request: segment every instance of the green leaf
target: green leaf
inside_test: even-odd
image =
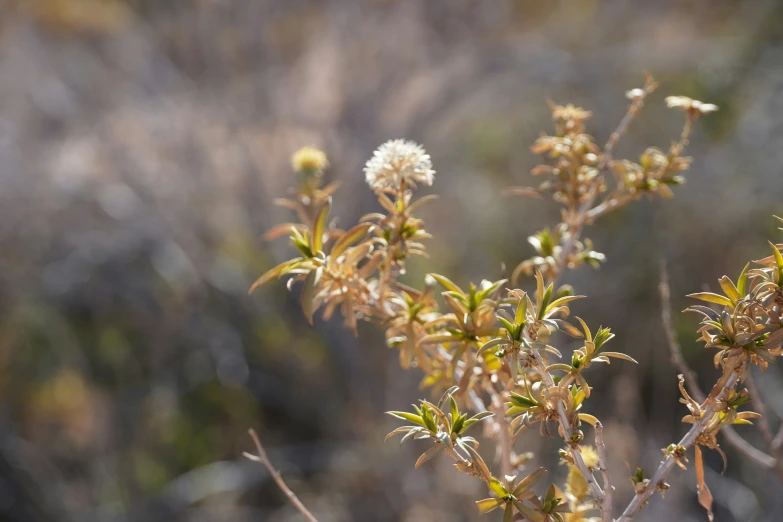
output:
[[[252,293],[254,290],[273,279],[279,277],[289,265],[292,265],[303,260],[303,258],[299,257],[280,264],[266,272],[256,280],[250,288],[248,294]]]
[[[551,284],[547,286],[542,299],[538,304],[539,306],[538,320],[543,319],[545,315],[548,308],[549,301],[551,297],[553,289],[553,285]]]
[[[494,510],[503,504],[504,504],[504,500],[495,498],[483,499],[485,500],[476,501],[480,514],[485,514],[490,512]]]
[[[523,293],[520,300],[519,304],[518,304],[515,316],[515,324],[526,324],[526,316],[527,306],[526,293]]]
[[[596,424],[598,420],[595,416],[585,413],[578,413],[578,416],[579,420],[586,422],[592,425],[592,426],[596,426]]]
[[[580,323],[583,329],[586,342],[592,342],[593,338],[590,330],[586,323],[579,317],[577,315],[576,318]]]
[[[489,341],[482,346],[478,351],[477,355],[480,355],[489,350],[500,345],[507,343],[507,340],[503,338],[494,338]]]
[[[323,249],[323,237],[326,227],[327,218],[331,205],[331,197],[319,210],[318,214],[316,216],[313,226],[310,239],[310,247],[313,254]]]
[[[492,491],[500,497],[505,497],[509,495],[509,493],[499,480],[493,477],[492,478],[489,483],[489,486]]]
[[[512,338],[516,338],[516,331],[517,331],[516,327],[507,320],[501,316],[498,315],[497,318],[499,321],[512,337]]]
[[[485,411],[487,412],[482,412],[475,415],[469,419],[465,421],[463,427],[462,432],[465,432],[469,427],[478,422],[487,418],[491,417],[495,415],[493,412]]]
[[[772,247],[775,261],[778,271],[778,277],[777,281],[778,285],[783,287],[783,255],[778,248],[774,243],[770,242],[770,246]]]
[[[434,273],[427,274],[432,277],[439,283],[449,291],[456,292],[462,296],[466,295],[464,291],[449,279],[444,276]]]
[[[745,265],[738,279],[737,284],[737,290],[741,296],[745,296],[748,276],[749,266],[750,268],[750,262]]]
[[[355,226],[340,236],[334,244],[331,251],[331,256],[335,258],[339,257],[349,246],[359,240],[375,225],[366,223]]]
[[[408,412],[394,411],[385,412],[394,417],[411,422],[420,426],[427,428],[421,416],[413,414]]]
[[[724,275],[719,279],[719,283],[721,287],[726,295],[731,301],[733,306],[740,298],[740,294],[737,287],[733,283],[730,278]]]
[[[483,301],[493,294],[500,286],[507,282],[507,279],[503,279],[490,284],[485,288],[481,290],[477,293],[477,298],[478,302]]]
[[[459,417],[460,416],[458,407],[456,401],[453,396],[449,396],[450,402],[450,409],[452,425],[456,422]]]
[[[583,298],[586,296],[576,295],[570,295],[568,296],[561,297],[555,300],[547,306],[547,311],[558,307],[572,301]]]
[[[538,406],[538,402],[528,397],[518,394],[514,392],[510,392],[510,403],[516,406],[528,409],[532,407]]]
[[[444,402],[449,398],[455,393],[459,390],[459,386],[455,385],[445,391],[438,402],[437,408],[442,409]]]
[[[709,292],[701,292],[687,295],[687,297],[698,299],[703,301],[730,307],[734,305],[733,304],[730,299],[724,296],[717,294]]]

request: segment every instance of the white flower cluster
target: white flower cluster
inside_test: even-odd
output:
[[[386,189],[399,189],[403,183],[414,188],[417,184],[432,185],[435,172],[432,168],[430,157],[422,147],[415,142],[398,139],[386,142],[375,151],[372,158],[367,161],[364,171],[367,182],[374,191],[380,191]]]

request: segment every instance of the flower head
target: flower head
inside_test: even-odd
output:
[[[415,187],[417,183],[428,185],[432,185],[435,172],[432,168],[430,157],[422,147],[415,142],[398,139],[388,141],[379,147],[374,153],[372,158],[368,160],[364,169],[367,182],[373,190],[377,191],[387,189],[399,189],[403,183]]]
[[[665,99],[667,107],[672,108],[679,108],[690,114],[699,115],[717,111],[718,107],[713,104],[706,103],[683,96],[670,96]]]
[[[590,118],[593,113],[580,107],[577,107],[570,103],[564,106],[554,104],[550,104],[551,109],[552,107],[553,118],[557,120],[563,120],[567,121],[572,120],[578,122],[582,122]]]
[[[315,172],[319,172],[326,168],[329,164],[326,154],[322,150],[312,147],[307,146],[299,149],[292,155],[291,159],[293,170],[296,172],[302,172],[306,171]]]

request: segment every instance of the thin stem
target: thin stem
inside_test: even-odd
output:
[[[498,430],[497,437],[497,441],[500,452],[500,464],[503,475],[514,475],[514,469],[512,463],[512,442],[510,436],[509,426],[505,416],[505,410],[501,394],[501,391],[497,393],[492,393],[492,408],[495,413],[494,419]]]
[[[556,398],[556,403],[558,415],[558,421],[570,455],[574,461],[575,465],[587,483],[592,495],[601,508],[603,517],[603,503],[605,496],[604,492],[598,484],[595,478],[583,459],[580,451],[571,439],[573,434],[573,429],[566,413],[566,407],[562,399]],[[534,357],[534,367],[541,377],[544,383],[548,389],[554,389],[556,386],[551,376],[546,370],[540,354],[535,347],[530,350]]]
[[[772,446],[777,449],[781,449],[782,446],[783,448],[783,422],[782,422],[779,429],[777,434],[776,435],[773,440]]]
[[[280,473],[274,467],[268,457],[261,443],[259,438],[254,430],[251,428],[248,432],[256,447],[258,455],[254,455],[246,452],[242,453],[245,457],[251,460],[262,463],[266,468],[280,489],[299,512],[310,522],[318,522],[317,520],[285,483]]]
[[[592,207],[598,195],[599,189],[597,185],[592,187],[588,196],[578,208],[571,207],[570,211],[575,211],[575,223],[570,225],[569,235],[562,246],[553,281],[553,287],[557,290],[558,283],[564,271],[567,267],[568,259],[581,235],[584,226],[600,216],[625,204],[634,198],[621,199],[625,196],[616,197],[611,196],[594,209]],[[645,75],[645,84],[641,94],[632,101],[623,117],[604,146],[598,165],[598,170],[604,172],[611,166],[613,150],[643,106],[645,98],[654,91],[657,85],[650,75]],[[602,209],[596,212],[598,208]]]
[[[660,275],[659,292],[661,300],[661,317],[663,326],[670,352],[671,362],[683,376],[689,392],[697,401],[702,402],[706,399],[706,395],[700,387],[698,383],[697,375],[689,367],[682,353],[681,347],[677,339],[672,319],[671,308],[671,295],[667,265],[665,259],[660,259]]]
[[[708,425],[730,391],[735,388],[744,364],[740,364],[733,368],[723,384],[712,399],[708,399],[703,405],[702,415],[694,424],[678,444],[686,449],[690,448]],[[652,476],[648,484],[639,492],[635,496],[617,521],[624,522],[631,520],[639,511],[656,489],[661,488],[667,475],[678,461],[678,457],[673,453],[666,457]]]
[[[774,469],[781,481],[783,481],[783,462],[781,462],[780,450],[775,446],[773,434],[767,418],[766,406],[753,378],[749,373],[745,381],[749,391],[754,409],[762,416],[757,421],[758,428],[775,463]]]
[[[608,462],[606,454],[606,448],[603,437],[603,426],[600,421],[595,424],[595,441],[599,464],[599,469],[603,475],[604,493],[604,497],[601,503],[601,512],[602,522],[612,522],[612,498],[614,490],[608,466]]]
[[[749,373],[745,381],[747,387],[752,401],[753,407],[761,416],[758,420],[758,428],[766,444],[771,447],[773,440],[773,436],[766,415],[766,406],[760,395],[757,387],[753,378]]]

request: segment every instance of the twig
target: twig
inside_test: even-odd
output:
[[[610,160],[612,151],[622,136],[626,131],[630,123],[643,106],[645,98],[657,88],[657,84],[650,74],[645,73],[645,84],[639,96],[633,99],[626,113],[616,128],[611,135],[604,148],[602,159],[602,168],[606,168]]]
[[[683,355],[681,347],[677,339],[671,316],[671,296],[666,259],[660,259],[660,277],[659,290],[661,301],[661,317],[671,356],[671,361],[678,371],[684,377],[687,388],[692,397],[700,403],[705,401],[706,395],[698,384],[697,376],[689,367]],[[776,469],[781,466],[780,459],[767,454],[753,446],[741,436],[730,426],[725,426],[722,431],[727,442],[741,453],[766,469]],[[751,394],[756,396],[755,391]]]
[[[510,475],[514,474],[514,467],[512,463],[512,442],[510,437],[509,426],[505,416],[505,410],[503,400],[500,394],[501,392],[491,393],[492,397],[492,409],[495,413],[495,419],[497,430],[497,441],[500,452],[500,458],[501,470],[504,475]]]
[[[258,455],[254,455],[246,452],[242,452],[245,457],[251,460],[262,463],[266,468],[274,480],[281,491],[287,496],[289,500],[306,519],[310,522],[318,522],[317,520],[290,489],[283,480],[280,473],[274,467],[270,461],[255,431],[251,428],[248,432],[255,444]]]
[[[706,395],[700,387],[695,373],[689,367],[682,353],[681,347],[677,339],[671,316],[671,294],[666,259],[660,259],[660,276],[659,291],[661,302],[661,317],[665,334],[667,339],[672,363],[683,376],[689,392],[698,402],[702,402],[706,399]]]
[[[783,481],[783,463],[781,461],[779,448],[775,447],[772,431],[768,421],[766,410],[766,406],[760,394],[753,378],[749,373],[745,381],[750,394],[754,410],[756,410],[761,416],[757,421],[758,428],[775,463],[774,469],[782,483]]]
[[[568,263],[568,258],[580,237],[585,225],[591,222],[596,218],[620,206],[620,199],[611,196],[595,208],[592,207],[598,195],[598,187],[594,186],[588,196],[576,210],[576,222],[571,229],[568,237],[562,246],[552,286],[557,289],[558,283]],[[605,145],[598,164],[599,171],[606,171],[612,163],[612,153],[614,148],[626,131],[628,127],[643,106],[645,98],[654,91],[657,85],[649,74],[645,74],[645,83],[640,95],[632,100],[625,114],[609,138]],[[633,198],[628,198],[623,205]]]
[[[709,423],[727,396],[729,391],[735,388],[742,370],[742,363],[731,370],[725,382],[712,399],[707,401],[703,405],[703,413],[677,445],[686,449],[690,448]],[[666,477],[678,460],[677,456],[673,453],[666,457],[652,476],[648,484],[639,492],[635,496],[617,521],[622,522],[630,521],[640,510],[655,490],[663,486]]]
[[[569,452],[574,461],[574,464],[587,483],[593,497],[599,505],[601,509],[603,519],[603,503],[605,498],[605,494],[582,457],[580,450],[574,445],[572,440],[573,430],[565,410],[565,405],[562,399],[555,397],[558,414],[558,421]],[[548,389],[554,389],[556,386],[551,376],[547,371],[540,354],[535,347],[530,350],[534,357],[534,367]]]
[[[778,432],[774,438],[772,444],[774,448],[780,450],[783,445],[783,423],[781,423],[780,427]]]
[[[604,497],[601,506],[601,510],[602,522],[612,522],[612,499],[614,488],[612,484],[611,476],[609,471],[605,445],[603,437],[603,426],[600,421],[595,424],[595,437],[596,447],[600,469],[603,477],[604,489]]]

